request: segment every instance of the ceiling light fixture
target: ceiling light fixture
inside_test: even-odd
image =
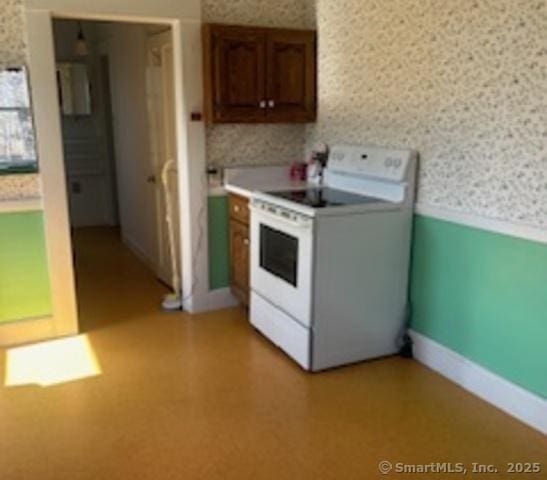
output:
[[[89,52],[88,51],[88,46],[84,34],[82,24],[81,22],[78,22],[78,33],[74,48],[74,51],[77,56],[87,56]]]

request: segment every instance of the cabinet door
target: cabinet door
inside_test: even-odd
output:
[[[212,33],[212,40],[213,60],[212,64],[213,92],[213,117],[215,121],[228,122],[243,122],[264,121],[266,112],[265,77],[265,53],[266,43],[264,34],[248,29],[236,27],[216,27]]]
[[[246,225],[248,225],[250,218],[249,201],[248,199],[235,194],[229,193],[229,210],[230,218]]]
[[[316,48],[315,33],[310,31],[280,31],[269,32],[267,43],[267,93],[268,105],[267,118],[271,121],[301,122],[312,121],[316,118]]]
[[[249,227],[233,220],[230,223],[230,242],[231,264],[231,285],[233,293],[247,306],[249,299]]]

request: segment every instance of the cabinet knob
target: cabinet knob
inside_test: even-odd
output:
[[[240,207],[237,205],[234,206],[234,210],[237,214],[240,210]]]
[[[266,105],[266,101],[264,100],[259,102],[259,107],[263,109],[265,109],[267,104]]]
[[[250,239],[246,238],[243,240],[244,245],[248,246],[249,244],[249,240]]]
[[[275,101],[273,100],[269,100],[268,105],[270,108],[274,108],[275,106]]]

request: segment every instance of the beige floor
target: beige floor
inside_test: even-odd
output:
[[[497,464],[502,470],[509,461],[544,461],[543,474],[526,478],[547,478],[547,439],[413,361],[396,358],[375,361],[314,375],[305,373],[249,327],[243,310],[235,309],[196,316],[160,313],[157,302],[164,290],[151,275],[116,239],[111,231],[89,230],[77,234],[78,287],[83,328],[87,331],[103,373],[99,376],[51,387],[26,386],[13,388],[0,387],[0,480],[245,479],[377,479],[379,461],[416,463],[443,462],[480,462]],[[420,475],[402,478],[463,478],[459,475]],[[4,354],[0,355],[0,374],[4,375]],[[502,475],[479,475],[475,478],[498,478]]]

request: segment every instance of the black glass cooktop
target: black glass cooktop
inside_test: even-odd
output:
[[[310,188],[301,190],[279,191],[267,192],[269,195],[314,208],[323,208],[375,203],[385,203],[386,201],[381,199],[352,193],[326,187],[321,188]]]

